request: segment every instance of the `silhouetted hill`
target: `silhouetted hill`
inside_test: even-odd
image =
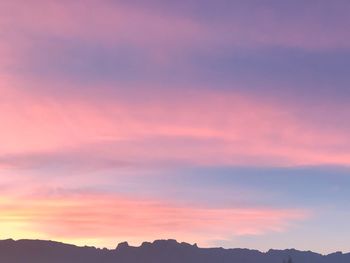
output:
[[[309,251],[305,252],[292,249],[282,250],[270,250],[265,253],[256,250],[242,249],[202,248],[185,243],[179,243],[175,240],[157,240],[152,243],[148,242],[144,242],[140,247],[129,246],[127,242],[120,243],[115,250],[99,249],[92,247],[80,247],[51,241],[31,240],[4,240],[0,242],[0,263],[176,263],[281,263],[289,257],[293,258],[293,263],[350,263],[350,253],[344,254],[338,252],[325,256]]]

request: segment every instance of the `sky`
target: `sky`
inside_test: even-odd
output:
[[[336,251],[350,252],[350,190],[350,34],[350,0],[300,0],[287,1],[271,0],[76,0],[2,0],[0,4],[0,239],[13,238],[48,239],[83,245],[113,248],[122,240],[136,246],[145,241],[172,238],[206,247],[247,247],[265,251],[271,248],[292,248],[317,251],[324,254]]]

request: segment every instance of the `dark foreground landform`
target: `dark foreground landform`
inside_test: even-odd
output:
[[[204,248],[199,248],[195,245],[191,245],[186,243],[179,243],[174,240],[157,240],[152,243],[144,242],[141,246],[137,247],[130,246],[126,243],[120,243],[114,250],[102,249],[91,247],[81,247],[52,241],[32,240],[4,240],[0,242],[0,263],[176,263],[280,263],[287,262],[291,259],[293,263],[350,263],[350,253],[344,254],[340,252],[327,255],[323,255],[308,251],[300,251],[292,249],[282,250],[270,250],[265,253],[256,250],[242,249]]]

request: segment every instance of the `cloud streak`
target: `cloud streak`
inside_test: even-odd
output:
[[[18,238],[25,237],[56,238],[81,244],[87,243],[112,246],[119,238],[137,243],[142,240],[173,237],[203,244],[213,240],[227,239],[232,242],[232,237],[262,235],[271,241],[281,232],[286,233],[298,222],[306,228],[312,204],[331,218],[334,226],[341,225],[343,219],[335,218],[328,208],[331,202],[340,212],[347,196],[342,186],[347,185],[347,169],[350,164],[350,109],[348,102],[350,39],[348,35],[350,6],[348,1],[303,1],[283,2],[275,0],[259,1],[162,1],[154,0],[146,1],[57,1],[31,0],[24,2],[15,0],[0,2],[0,216],[0,231],[4,237],[13,235],[13,228]],[[319,218],[319,234],[330,226]],[[290,185],[302,196],[292,196]],[[288,192],[284,196],[278,188]]]
[[[188,4],[188,9],[183,9],[184,2],[173,4],[168,1],[150,3],[152,11],[145,4],[121,1],[107,2],[90,1],[71,3],[66,2],[34,0],[24,4],[19,1],[4,2],[1,7],[2,15],[1,23],[5,29],[15,29],[38,34],[48,33],[62,37],[78,37],[89,41],[120,42],[165,47],[196,45],[220,45],[224,44],[244,47],[277,46],[293,47],[311,50],[318,49],[349,48],[349,39],[343,34],[349,22],[346,15],[350,7],[346,1],[338,1],[330,7],[328,1],[319,1],[317,5],[312,2],[296,1],[292,3],[280,3],[276,1],[268,1],[268,5],[253,1],[249,3],[220,1],[214,4],[209,2]],[[223,11],[214,13],[213,9]],[[249,17],[244,14],[250,13]]]
[[[320,130],[318,124],[313,124],[312,117],[296,115],[293,110],[278,103],[263,101],[253,97],[229,92],[203,92],[199,95],[195,92],[188,92],[186,98],[169,92],[149,97],[148,101],[125,97],[121,101],[116,97],[112,101],[101,101],[94,99],[54,98],[32,95],[10,89],[7,97],[1,99],[5,102],[12,98],[10,103],[2,103],[0,115],[3,123],[0,154],[3,165],[14,163],[38,166],[57,157],[57,162],[76,162],[84,165],[84,160],[89,162],[93,160],[107,163],[133,163],[137,164],[176,163],[210,165],[349,165],[348,137],[347,128],[330,127],[326,130]]]
[[[203,245],[213,236],[223,239],[233,235],[259,235],[271,231],[282,231],[293,222],[304,219],[309,216],[305,211],[263,208],[217,208],[195,207],[165,203],[158,200],[131,199],[120,196],[109,196],[84,193],[86,194],[74,194],[55,197],[35,198],[28,197],[25,203],[14,200],[6,200],[2,202],[1,217],[2,227],[13,226],[12,233],[21,237],[22,227],[26,233],[37,233],[36,236],[43,237],[49,237],[54,236],[60,240],[69,241],[88,239],[95,239],[108,240],[114,243],[101,243],[97,245],[114,246],[116,241],[112,238],[127,238],[134,242],[140,242],[146,239],[158,237],[160,232],[162,237],[172,237],[193,242],[200,235]]]

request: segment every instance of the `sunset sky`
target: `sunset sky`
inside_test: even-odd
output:
[[[117,0],[0,0],[0,239],[50,239],[81,245],[113,248],[120,242],[125,240],[134,245],[163,238],[172,238],[206,247],[245,247],[266,250],[270,248],[294,248],[325,253],[350,250],[350,3],[346,0]]]

